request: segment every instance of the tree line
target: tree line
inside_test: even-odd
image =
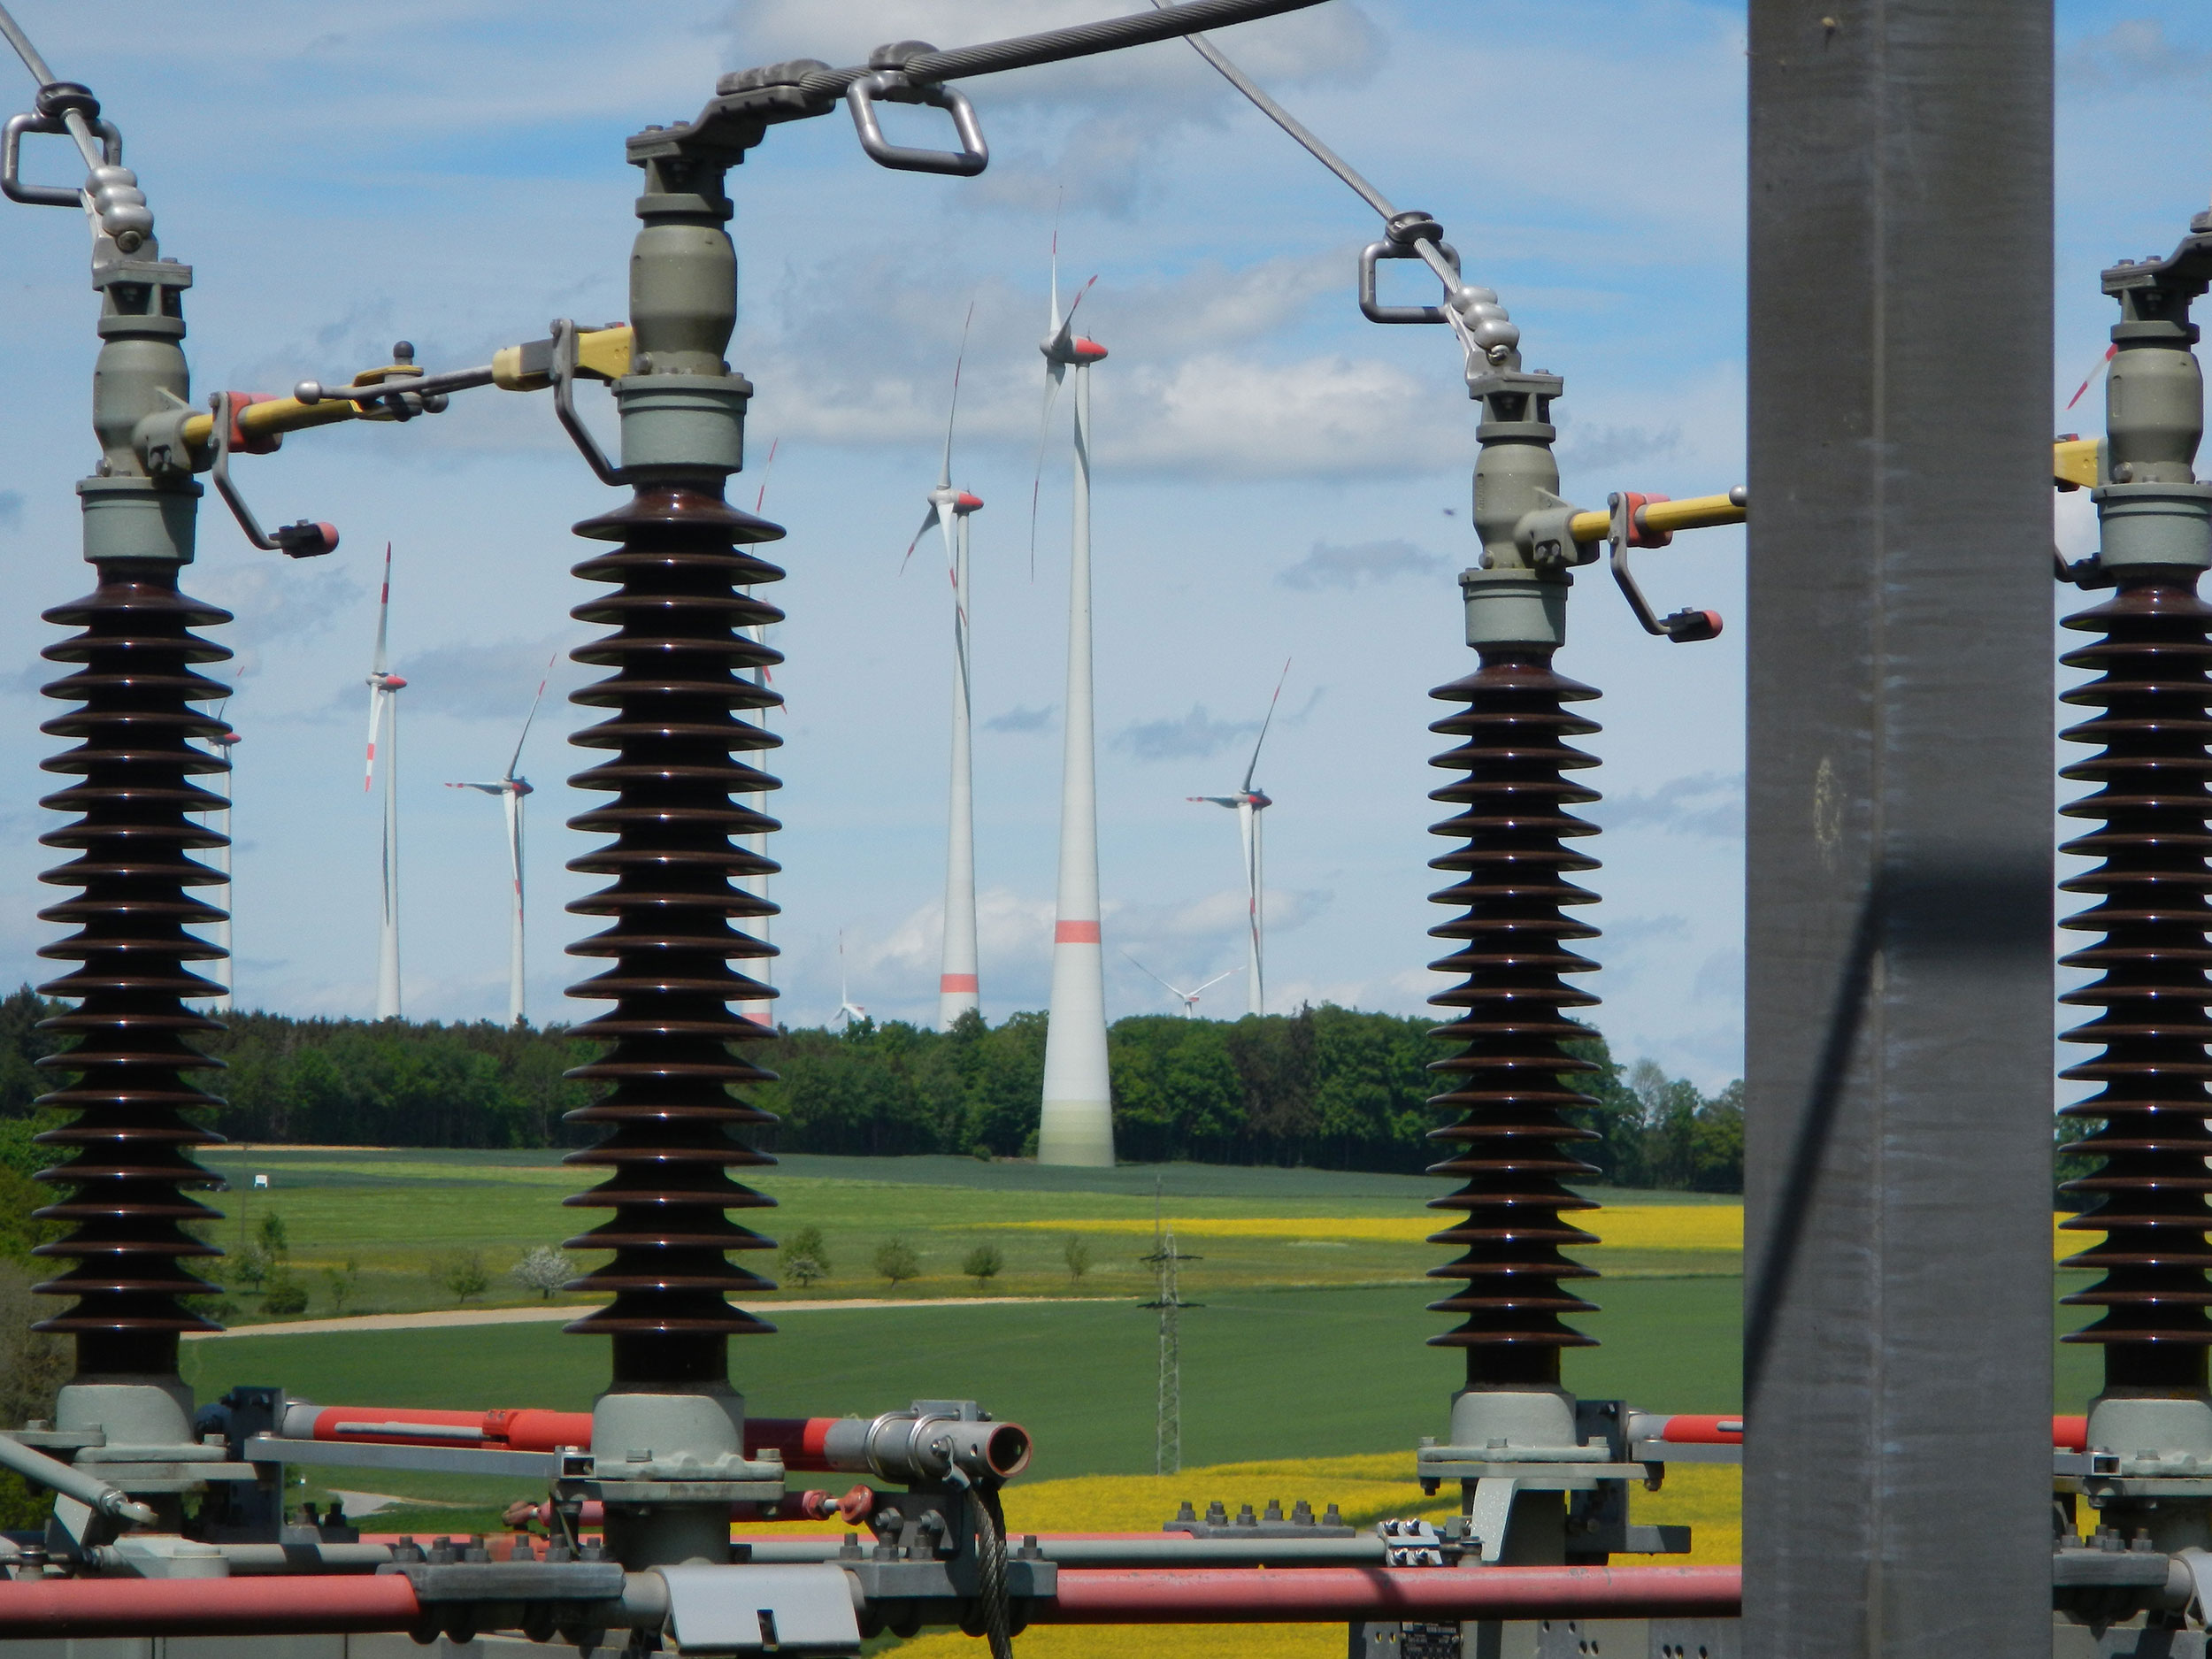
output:
[[[1426,1102],[1441,1086],[1426,1067],[1447,1050],[1430,1033],[1435,1021],[1325,1005],[1231,1021],[1145,1015],[1118,1020],[1108,1033],[1118,1149],[1130,1162],[1190,1161],[1413,1172],[1438,1161],[1440,1148],[1426,1134],[1443,1119]],[[298,1018],[256,1011],[234,1015],[200,1046],[226,1066],[202,1083],[226,1102],[212,1125],[232,1141],[442,1148],[532,1148],[576,1144],[592,1137],[561,1121],[595,1092],[562,1075],[602,1051],[563,1027]],[[789,1028],[744,1053],[778,1078],[742,1092],[780,1121],[759,1137],[763,1149],[826,1154],[1023,1156],[1033,1153],[1048,1017],[1027,1011],[992,1026],[972,1012],[949,1031],[861,1018],[843,1029]],[[1709,1096],[1646,1060],[1621,1065],[1595,1030],[1573,1048],[1598,1068],[1577,1080],[1597,1103],[1575,1114],[1599,1135],[1578,1151],[1615,1185],[1731,1192],[1742,1189],[1742,1087],[1737,1082]],[[25,1171],[46,1161],[31,1143],[33,1101],[56,1083],[34,1063],[67,1045],[36,1025],[62,1009],[25,987],[0,1001],[0,1163]]]

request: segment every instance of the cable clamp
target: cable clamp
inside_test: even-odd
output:
[[[1617,491],[1608,496],[1610,518],[1608,538],[1611,547],[1610,570],[1632,612],[1647,633],[1679,643],[1694,642],[1717,638],[1724,626],[1717,611],[1686,608],[1662,618],[1655,615],[1630,571],[1628,555],[1631,548],[1655,548],[1671,544],[1672,533],[1649,530],[1640,518],[1647,506],[1671,499],[1664,495]]]
[[[229,476],[228,459],[234,443],[244,436],[237,423],[238,411],[253,400],[249,395],[224,391],[214,394],[209,401],[214,416],[212,426],[213,459],[210,469],[212,480],[250,544],[263,550],[280,551],[294,558],[317,557],[334,552],[340,542],[339,531],[331,524],[303,519],[279,526],[273,535],[265,533]]]
[[[957,89],[943,84],[916,84],[896,69],[886,69],[851,82],[845,95],[863,149],[878,164],[887,168],[965,177],[979,174],[987,169],[990,154],[972,103]],[[891,144],[884,136],[875,108],[876,101],[930,105],[949,112],[962,148],[953,152]]]

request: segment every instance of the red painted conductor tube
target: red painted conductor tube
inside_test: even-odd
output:
[[[1476,1571],[1348,1568],[1141,1570],[1059,1570],[1056,1601],[1031,1604],[1026,1614],[1033,1623],[1110,1624],[1275,1622],[1335,1623],[1373,1618],[1463,1619],[1734,1617],[1741,1612],[1741,1568],[1716,1565],[1642,1567],[1487,1567]]]
[[[1744,1437],[1742,1416],[1635,1413],[1631,1414],[1630,1432],[1632,1439],[1676,1444],[1740,1444]],[[2081,1452],[2087,1450],[2087,1418],[2080,1415],[2055,1415],[2051,1420],[2052,1444],[2055,1449]]]
[[[902,1481],[937,1479],[956,1463],[968,1473],[1003,1480],[1018,1474],[1030,1462],[1032,1440],[1018,1424],[926,1416],[905,1410],[875,1417],[746,1418],[743,1446],[749,1458],[772,1448],[780,1453],[787,1471],[871,1473]],[[296,1401],[288,1405],[280,1426],[285,1438],[325,1441],[460,1446],[501,1450],[548,1452],[590,1447],[591,1414],[527,1409],[468,1411],[351,1406],[327,1407]]]
[[[403,1575],[324,1575],[300,1578],[252,1577],[190,1579],[89,1578],[12,1581],[0,1584],[0,1640],[337,1633],[408,1631],[422,1617],[412,1586]]]

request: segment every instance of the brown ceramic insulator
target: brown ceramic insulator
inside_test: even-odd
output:
[[[173,1374],[179,1333],[221,1328],[184,1307],[180,1298],[214,1291],[188,1264],[221,1251],[188,1234],[183,1224],[220,1218],[188,1193],[218,1185],[191,1153],[222,1138],[188,1116],[221,1104],[191,1080],[222,1064],[195,1050],[191,1038],[222,1027],[184,1004],[221,990],[186,964],[221,958],[219,949],[185,930],[219,921],[224,913],[188,892],[224,879],[192,856],[225,841],[192,816],[222,809],[226,802],[195,780],[228,771],[222,756],[196,746],[227,728],[192,707],[227,696],[229,688],[195,670],[232,654],[190,630],[230,620],[228,612],[180,595],[177,566],[162,561],[103,561],[96,593],[44,612],[46,621],[82,630],[42,653],[75,671],[43,688],[45,695],[82,705],[43,724],[42,732],[76,742],[42,765],[74,780],[42,804],[78,818],[40,841],[77,855],[41,879],[82,892],[40,914],[77,930],[38,954],[78,966],[38,989],[75,1006],[42,1025],[77,1041],[38,1066],[76,1078],[36,1102],[74,1113],[69,1123],[36,1137],[71,1156],[36,1179],[66,1190],[66,1197],[35,1212],[72,1230],[35,1254],[75,1263],[36,1290],[76,1300],[35,1328],[75,1337],[79,1374]]]
[[[2208,1156],[2212,1156],[2210,1078],[2212,909],[2211,803],[2212,609],[2197,597],[2194,572],[2152,569],[2125,576],[2111,600],[2066,619],[2066,626],[2101,636],[2062,659],[2099,677],[2063,694],[2063,701],[2100,711],[2062,734],[2097,751],[2064,769],[2063,776],[2099,787],[2062,811],[2102,826],[2065,844],[2064,851],[2101,860],[2097,868],[2061,883],[2065,891],[2097,895],[2097,903],[2062,925],[2101,938],[2061,961],[2101,976],[2060,1000],[2101,1011],[2066,1037],[2101,1050],[2062,1075],[2101,1087],[2061,1115],[2099,1124],[2070,1150],[2103,1156],[2102,1167],[2063,1188],[2095,1202],[2065,1227],[2107,1236],[2065,1264],[2102,1272],[2100,1282],[2063,1300],[2103,1310],[2094,1323],[2064,1340],[2103,1346],[2108,1386],[2204,1387],[2212,1335]]]
[[[746,1127],[775,1121],[729,1091],[773,1076],[736,1056],[729,1047],[773,1035],[728,1006],[773,995],[763,982],[739,970],[774,953],[741,925],[775,908],[733,884],[777,868],[732,841],[779,826],[732,798],[779,787],[747,759],[778,741],[753,717],[781,701],[753,672],[781,658],[740,630],[780,620],[781,612],[741,590],[780,580],[783,572],[742,549],[782,536],[781,528],[730,507],[712,490],[658,485],[641,489],[629,505],[576,526],[579,534],[621,544],[576,566],[577,574],[617,587],[572,614],[614,631],[572,652],[573,660],[614,671],[571,700],[609,714],[572,741],[606,757],[570,781],[614,798],[570,820],[571,827],[613,838],[567,866],[611,883],[568,909],[610,923],[569,950],[609,964],[570,994],[614,1004],[573,1033],[612,1045],[603,1057],[567,1075],[607,1087],[605,1096],[567,1119],[604,1128],[603,1139],[565,1161],[607,1172],[602,1185],[565,1202],[613,1213],[569,1248],[613,1250],[613,1259],[572,1286],[613,1300],[567,1330],[613,1336],[615,1386],[718,1380],[726,1374],[726,1338],[774,1329],[726,1300],[774,1288],[769,1281],[732,1263],[726,1252],[769,1250],[773,1244],[725,1214],[773,1203],[728,1174],[774,1163],[741,1139]]]
[[[1463,978],[1429,1000],[1457,1013],[1433,1034],[1459,1045],[1455,1053],[1430,1065],[1449,1086],[1429,1102],[1455,1119],[1430,1134],[1451,1150],[1431,1171],[1464,1183],[1429,1207],[1459,1213],[1455,1224],[1429,1240],[1460,1248],[1462,1256],[1428,1276],[1459,1282],[1455,1294],[1429,1306],[1463,1321],[1429,1343],[1465,1348],[1469,1384],[1556,1383],[1562,1348],[1596,1345],[1561,1317],[1595,1310],[1564,1285],[1597,1275],[1563,1255],[1561,1246],[1597,1242],[1564,1217],[1598,1206],[1566,1188],[1565,1179],[1599,1175],[1572,1148],[1599,1137],[1566,1115],[1597,1104],[1572,1082],[1597,1067],[1568,1053],[1563,1044],[1592,1034],[1564,1012],[1596,1002],[1564,979],[1597,966],[1569,946],[1599,931],[1565,914],[1596,897],[1567,878],[1598,864],[1565,843],[1597,832],[1566,809],[1599,797],[1563,774],[1596,764],[1566,740],[1600,729],[1563,707],[1599,694],[1553,672],[1548,649],[1485,649],[1477,672],[1431,694],[1465,708],[1430,728],[1461,741],[1431,764],[1464,775],[1431,795],[1456,810],[1432,831],[1461,844],[1431,862],[1454,882],[1431,897],[1460,913],[1429,931],[1454,949],[1432,966]]]

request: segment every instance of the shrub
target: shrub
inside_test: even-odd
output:
[[[265,1214],[255,1228],[257,1240],[264,1255],[272,1262],[280,1263],[288,1259],[288,1241],[285,1225],[280,1214],[272,1211]]]
[[[272,1273],[266,1284],[263,1305],[265,1312],[276,1315],[292,1315],[304,1312],[308,1308],[309,1294],[305,1285],[285,1269],[280,1267]]]
[[[984,1141],[977,1141],[970,1148],[970,1156],[977,1161],[987,1164],[993,1163],[996,1156],[990,1145]]]
[[[258,1245],[250,1245],[230,1258],[230,1274],[239,1284],[258,1293],[270,1275],[274,1265],[266,1253]]]
[[[463,1302],[485,1294],[489,1287],[490,1279],[480,1252],[471,1250],[455,1254],[448,1258],[443,1267],[442,1282],[449,1292],[457,1300]]]
[[[780,1268],[785,1281],[803,1288],[831,1276],[833,1270],[821,1229],[810,1225],[797,1229],[783,1244],[780,1252]]]
[[[549,1301],[552,1293],[562,1288],[578,1275],[574,1261],[556,1247],[541,1245],[531,1248],[510,1271],[510,1276],[524,1287],[541,1290],[542,1300]]]
[[[1063,1259],[1072,1281],[1079,1282],[1088,1271],[1092,1264],[1092,1252],[1088,1240],[1080,1236],[1070,1234],[1064,1239],[1063,1248]]]
[[[327,1264],[322,1269],[322,1274],[334,1313],[342,1315],[347,1302],[357,1287],[359,1274],[358,1262],[349,1257],[342,1265]]]
[[[984,1242],[969,1252],[963,1263],[963,1274],[976,1279],[979,1290],[987,1288],[988,1281],[997,1276],[1003,1269],[1003,1257],[997,1245]]]
[[[873,1253],[874,1271],[894,1286],[920,1277],[921,1268],[918,1256],[912,1245],[902,1237],[895,1236],[880,1243]]]

